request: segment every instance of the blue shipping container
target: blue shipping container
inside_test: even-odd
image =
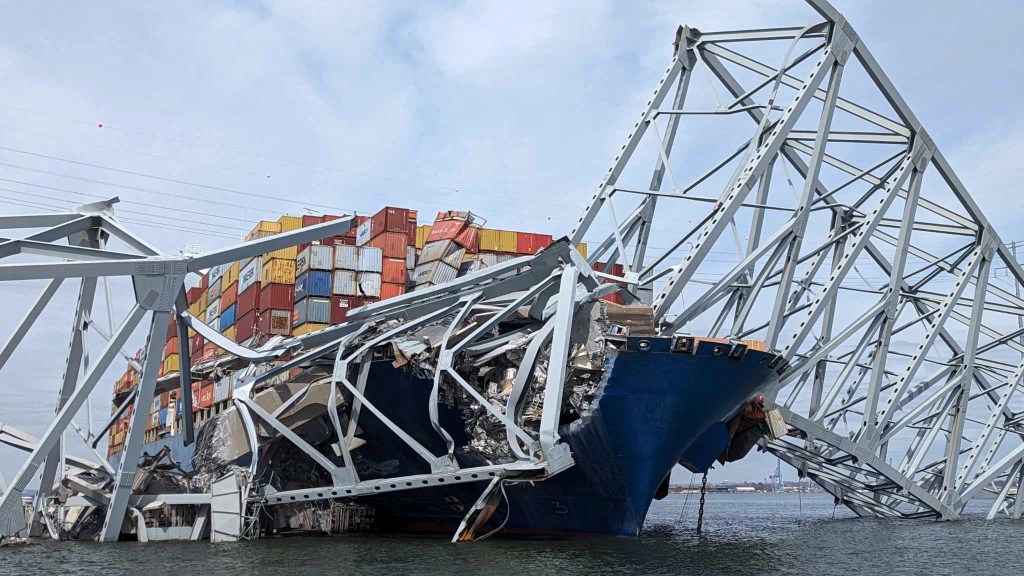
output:
[[[223,332],[235,324],[237,305],[233,304],[221,312],[219,331]]]
[[[176,403],[176,418],[179,419],[182,417],[183,402],[180,398]]]
[[[310,297],[297,302],[294,309],[292,326],[296,327],[309,322],[326,324],[330,323],[330,305],[331,301],[329,298],[315,297]]]
[[[330,271],[320,270],[310,270],[303,274],[296,277],[294,295],[294,301],[297,302],[308,296],[326,297],[330,297],[332,293],[332,279]]]
[[[160,418],[159,422],[161,426],[168,426],[168,410],[165,406],[165,408],[161,408],[159,418]]]

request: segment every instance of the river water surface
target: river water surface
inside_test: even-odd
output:
[[[562,540],[494,539],[455,546],[438,537],[350,536],[286,538],[227,544],[192,543],[108,544],[45,542],[26,548],[0,549],[0,574],[127,574],[138,576],[165,574],[285,574],[464,575],[487,574],[526,576],[544,575],[665,574],[766,574],[851,575],[1024,574],[1024,521],[983,520],[989,501],[973,501],[966,520],[953,522],[858,519],[824,495],[710,494],[707,499],[703,537],[694,535],[698,496],[674,495],[653,504],[641,539],[597,538]]]

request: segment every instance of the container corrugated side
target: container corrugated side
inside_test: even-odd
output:
[[[213,327],[216,321],[220,315],[220,299],[216,299],[207,307],[205,317],[205,323]]]
[[[315,296],[330,297],[332,288],[332,272],[321,270],[311,270],[296,278],[294,299],[297,301],[308,296]]]
[[[335,270],[333,275],[332,284],[332,294],[342,296],[356,296],[356,272],[349,270]]]
[[[294,284],[264,284],[261,289],[260,302],[261,309],[290,309],[294,301]]]
[[[302,221],[301,217],[283,215],[278,220],[281,226],[281,232],[287,232],[296,230],[302,227]]]
[[[293,284],[295,280],[295,263],[294,259],[286,259],[278,258],[268,259],[264,256],[264,262],[262,278],[263,284]]]
[[[222,290],[225,289],[230,285],[238,281],[240,270],[240,262],[236,261],[228,265],[223,274],[221,280]]]
[[[412,281],[418,285],[429,284],[440,284],[448,282],[456,278],[458,273],[458,269],[441,261],[435,261],[418,265],[414,271]]]
[[[299,336],[319,331],[329,327],[329,323],[306,323],[293,329],[293,336]]]
[[[279,222],[265,221],[259,221],[256,225],[245,237],[246,242],[271,236],[281,232],[281,226]]]
[[[380,248],[372,247],[362,247],[359,252],[359,272],[373,272],[380,273],[381,271],[383,254]]]
[[[230,306],[237,301],[239,283],[236,282],[228,286],[222,290],[221,299],[221,306],[224,307]]]
[[[317,245],[309,245],[298,253],[296,260],[296,274],[299,275],[311,270],[331,270],[333,267],[333,248],[329,246]]]
[[[369,219],[357,226],[356,233],[356,246],[364,246],[371,238],[371,228],[372,224]]]
[[[386,282],[381,284],[381,291],[380,298],[383,300],[399,296],[406,293],[406,286],[404,282],[399,284]]]
[[[385,257],[383,261],[381,274],[383,282],[404,284],[407,270],[406,261],[404,258],[391,258]]]
[[[258,328],[261,333],[265,335],[291,335],[292,308],[288,309],[264,309],[259,313]]]
[[[239,278],[239,291],[243,292],[253,285],[262,281],[262,277],[263,261],[261,256],[257,256],[249,261],[241,270]]]
[[[208,290],[208,302],[219,298],[222,292],[222,284],[218,281],[212,284]]]
[[[309,322],[327,324],[330,322],[331,306],[331,302],[329,298],[314,297],[308,297],[296,302],[292,318],[292,323],[293,327],[300,326]]]
[[[296,246],[291,246],[267,253],[263,255],[264,261],[275,259],[295,260],[297,256],[298,250]]]
[[[381,274],[372,272],[359,272],[357,279],[357,296],[366,297],[379,298],[381,293]]]
[[[518,246],[518,234],[516,231],[498,230],[498,247],[496,251],[508,253],[516,253]]]
[[[416,264],[417,254],[416,247],[410,244],[407,248],[406,257],[406,268],[410,270],[414,269]]]
[[[347,296],[332,296],[331,301],[331,324],[338,324],[346,322],[349,310],[353,308],[355,299]]]
[[[432,226],[428,225],[417,226],[416,233],[415,247],[418,249],[422,249],[424,246],[432,230]]]
[[[216,381],[214,385],[214,402],[220,402],[228,400],[231,397],[234,385],[234,380],[233,375],[226,376]]]
[[[230,305],[221,312],[219,325],[219,329],[222,333],[229,328],[233,326],[235,322],[237,309],[235,305]]]
[[[358,270],[359,260],[359,247],[355,246],[341,245],[343,246],[336,246],[334,252],[334,261],[333,265],[335,269],[350,270]]]
[[[371,239],[365,246],[380,248],[384,257],[399,258],[404,258],[408,244],[408,237],[406,233],[392,232],[383,232]]]

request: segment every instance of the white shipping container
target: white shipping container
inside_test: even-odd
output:
[[[356,236],[356,246],[364,246],[370,240],[371,222],[370,220],[366,220],[365,222],[357,227]]]
[[[335,270],[332,285],[332,292],[334,295],[347,296],[356,296],[356,272],[348,270]]]
[[[373,247],[362,247],[359,251],[359,263],[358,272],[374,272],[378,273],[382,272],[383,257],[381,248]]]
[[[220,279],[224,272],[229,266],[226,264],[213,266],[209,270],[209,285],[213,286],[212,285]]]
[[[161,399],[159,394],[154,396],[154,397],[151,403],[151,408],[150,413],[158,412],[161,408],[160,403],[161,403]]]
[[[344,270],[358,270],[359,262],[359,247],[355,246],[341,245],[335,247],[334,254],[334,268]]]
[[[209,325],[213,326],[220,315],[220,300],[221,299],[217,298],[207,307],[205,319],[205,323]]]
[[[436,261],[418,265],[413,274],[413,280],[417,285],[430,284],[440,284],[451,281],[457,277],[458,269],[440,261]]]
[[[415,268],[417,255],[415,246],[411,245],[407,247],[406,260],[406,266],[409,271]]]
[[[422,249],[419,258],[419,263],[425,263],[442,259],[445,255],[446,251],[453,242],[449,240],[441,240],[437,241],[426,243]]]
[[[257,256],[250,260],[241,270],[239,280],[239,293],[243,292],[252,285],[262,280],[262,256]]]
[[[370,272],[360,272],[357,279],[358,289],[357,296],[366,297],[379,298],[381,293],[381,274]]]
[[[483,253],[478,255],[480,262],[485,266],[495,266],[498,262],[498,257],[496,254],[488,253]]]
[[[296,274],[299,275],[309,270],[331,270],[333,266],[333,247],[322,245],[310,245],[298,253],[296,260]]]
[[[450,249],[442,259],[443,262],[457,269],[462,265],[465,254],[465,249],[461,247]]]
[[[214,382],[214,402],[221,402],[230,398],[234,383],[232,376],[228,376]]]

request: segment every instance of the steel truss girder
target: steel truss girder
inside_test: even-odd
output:
[[[818,468],[818,481],[860,514],[956,517],[970,498],[983,491],[999,495],[1004,509],[1023,509],[1008,487],[1024,478],[1020,380],[1024,379],[1023,270],[849,22],[825,0],[807,0],[823,21],[784,29],[706,32],[686,28],[671,61],[677,64],[680,53],[694,56],[679,74],[707,78],[715,105],[700,104],[696,84],[668,110],[649,102],[639,126],[663,116],[671,119],[675,140],[656,128],[638,136],[635,129],[571,235],[597,246],[590,263],[617,260],[628,272],[616,281],[655,290],[654,308],[662,332],[763,339],[790,362],[768,394],[802,421],[803,447],[778,448],[779,455],[802,471]],[[899,491],[872,489],[852,478],[866,473],[865,461],[886,462],[892,455],[901,465],[884,470]],[[688,149],[717,149],[688,170],[666,153],[677,141],[688,141]],[[861,468],[842,472],[815,464],[816,454],[846,455],[856,451]],[[703,127],[745,114],[753,131],[744,137],[727,125],[720,133]],[[644,164],[653,160],[672,185],[644,181]],[[602,212],[609,212],[613,231],[590,237]],[[683,206],[694,227],[680,227],[670,206]],[[778,50],[757,54],[769,42],[790,47],[779,63]],[[639,139],[651,139],[651,152],[641,159]],[[731,70],[757,77],[746,87]],[[615,219],[611,198],[620,198],[614,207],[628,217]],[[995,269],[1006,271],[1009,279],[992,277]],[[666,247],[652,255],[647,243]],[[842,74],[853,66],[864,74]],[[663,99],[664,79],[655,94]],[[757,187],[756,201],[746,198]]]

